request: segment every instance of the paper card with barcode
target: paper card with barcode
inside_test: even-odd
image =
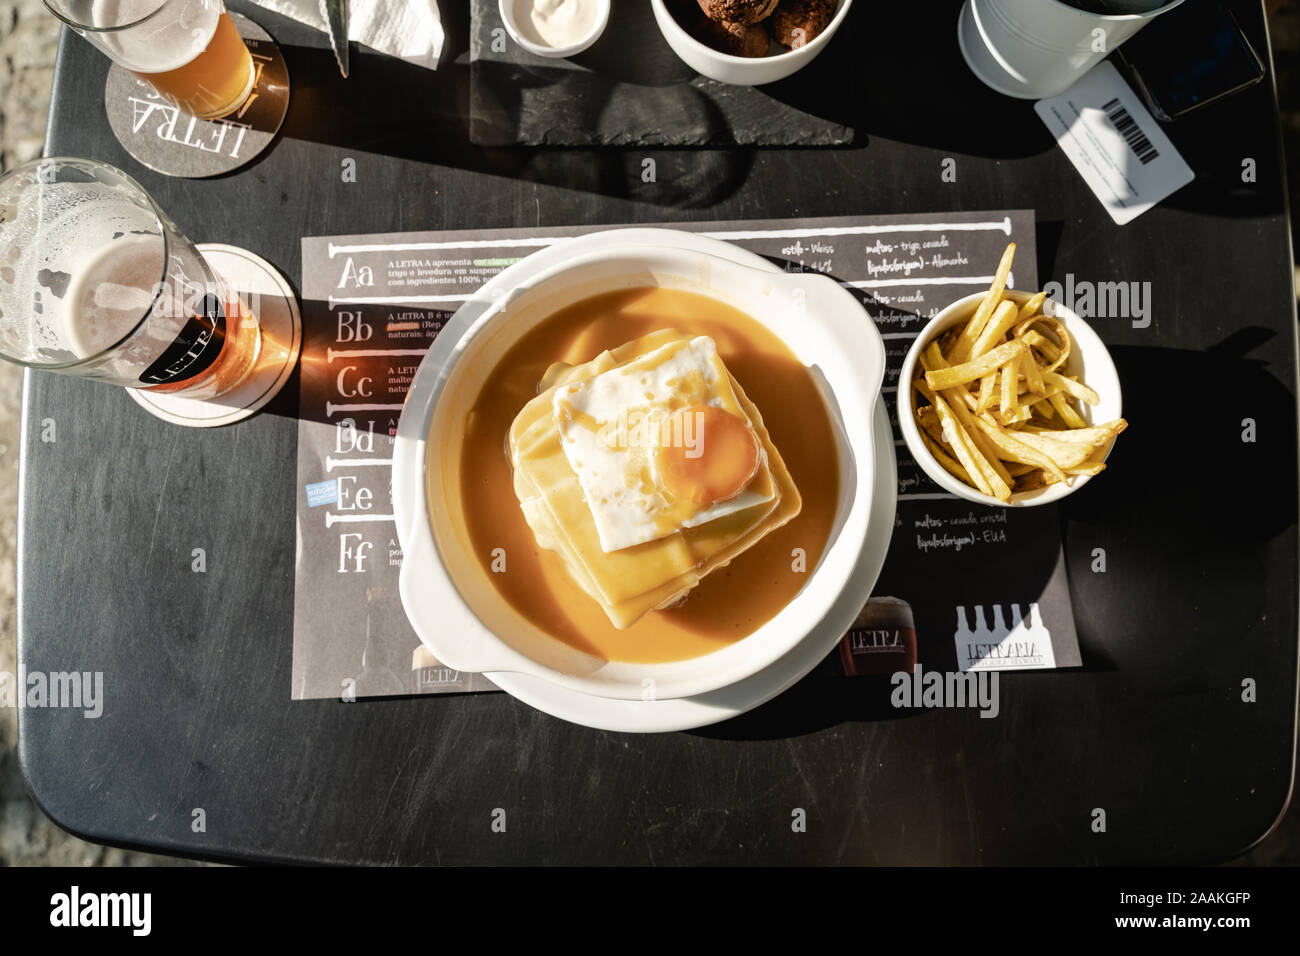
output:
[[[1064,93],[1037,101],[1035,109],[1069,159],[1118,225],[1126,224],[1195,178],[1194,173],[1113,65],[1103,61]]]

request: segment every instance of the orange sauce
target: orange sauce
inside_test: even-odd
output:
[[[547,318],[512,347],[491,372],[469,415],[460,473],[461,502],[474,554],[482,558],[485,573],[504,600],[545,632],[573,647],[609,660],[651,663],[685,659],[713,652],[748,635],[786,606],[805,584],[827,544],[840,491],[838,454],[828,413],[810,373],[775,335],[744,313],[712,298],[679,290],[640,288],[601,294],[573,304]],[[553,362],[582,363],[602,352],[664,327],[713,338],[724,363],[759,411],[802,496],[802,512],[726,565],[705,577],[680,606],[650,613],[624,631],[614,628],[597,602],[571,581],[559,555],[539,548],[520,510],[505,449],[506,436],[516,415],[537,393],[537,383]],[[509,559],[509,573],[487,573],[494,549],[504,547]],[[794,549],[804,549],[804,570],[795,570]]]

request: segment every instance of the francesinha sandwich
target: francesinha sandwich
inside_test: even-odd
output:
[[[535,397],[517,414],[507,438],[515,491],[538,546],[558,553],[572,579],[601,606],[615,628],[627,628],[650,611],[670,607],[684,599],[702,579],[799,514],[802,499],[758,412],[724,364],[712,338],[662,329],[605,352],[578,366],[556,364],[546,371]]]

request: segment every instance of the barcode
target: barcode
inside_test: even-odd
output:
[[[1126,109],[1117,98],[1113,98],[1102,106],[1108,119],[1114,127],[1123,137],[1129,147],[1144,166],[1159,156],[1158,152]]]

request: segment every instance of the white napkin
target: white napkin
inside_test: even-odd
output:
[[[349,39],[386,54],[398,57],[415,65],[435,69],[443,47],[444,35],[436,0],[349,0]],[[256,4],[327,33],[328,28],[318,0],[253,0]]]

